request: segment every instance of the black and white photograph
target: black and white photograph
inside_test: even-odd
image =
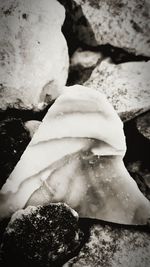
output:
[[[150,0],[0,0],[0,267],[150,267]]]

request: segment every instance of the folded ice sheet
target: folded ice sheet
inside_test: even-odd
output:
[[[139,190],[136,184],[127,171],[122,161],[126,148],[122,122],[113,108],[108,102],[105,97],[97,91],[81,86],[76,85],[65,89],[63,93],[55,102],[47,113],[45,117],[22,156],[20,160],[2,188],[0,195],[1,200],[0,207],[1,218],[7,216],[15,211],[28,205],[32,205],[47,204],[51,202],[65,202],[77,211],[80,216],[96,218],[115,222],[131,224],[144,224],[150,216],[150,203]]]

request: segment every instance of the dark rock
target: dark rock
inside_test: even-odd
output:
[[[124,162],[129,172],[136,182],[139,188],[145,196],[149,199],[150,199],[150,143],[148,138],[146,138],[138,131],[137,126],[137,119],[136,119],[129,121],[124,124],[124,128],[126,139],[127,146],[127,150],[126,154],[124,158]]]
[[[146,168],[142,162],[143,161],[134,161],[136,162],[129,163],[127,166],[127,168],[133,178],[136,182],[139,188],[144,195],[150,200],[150,169]]]
[[[133,53],[130,52],[130,53],[121,48],[115,47],[108,44],[106,45],[102,45],[92,49],[99,51],[103,54],[105,58],[111,58],[111,59],[114,64],[118,64],[127,62],[131,62],[148,61],[149,59],[149,57],[142,56],[138,56]]]
[[[125,165],[128,166],[128,164],[133,163],[138,161],[142,162],[142,168],[144,169],[148,169],[150,172],[150,143],[148,139],[144,138],[145,137],[141,135],[137,129],[136,124],[136,120],[134,119],[125,123],[124,124],[124,130],[126,138],[127,150],[124,159]]]
[[[20,210],[13,215],[8,225],[4,234],[3,239],[1,253],[3,262],[7,266],[13,266],[18,267],[22,266],[26,267],[31,266],[41,267],[52,266],[59,266],[71,257],[69,256],[79,248],[81,244],[82,234],[78,227],[78,216],[76,212],[64,204],[59,203],[57,204],[51,204],[44,207],[40,206],[36,207],[31,206],[24,210]]]
[[[79,41],[75,32],[74,33],[73,24],[74,24],[73,21],[72,15],[70,11],[70,8],[72,11],[72,2],[67,0],[57,0],[64,6],[66,10],[66,15],[64,23],[62,27],[62,31],[64,35],[67,42],[69,55],[71,56],[78,47],[79,45]]]
[[[19,119],[7,119],[0,122],[0,170],[1,168],[0,177],[0,187],[4,184],[7,178],[19,160],[23,152],[28,144],[30,140],[29,132],[25,129],[23,124],[21,120]]]
[[[150,111],[145,114],[143,114],[136,119],[136,122],[137,128],[139,132],[140,133],[146,138],[150,141]]]

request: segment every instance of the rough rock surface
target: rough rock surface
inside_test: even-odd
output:
[[[46,103],[57,97],[66,82],[68,73],[68,54],[66,42],[61,30],[62,25],[65,17],[65,11],[63,6],[55,0],[37,0],[36,3],[31,0],[21,1],[23,0],[17,0],[11,1],[8,0],[0,2],[0,75],[0,108],[4,110],[8,107],[31,109],[35,109],[35,110],[43,108]]]
[[[89,78],[93,70],[99,62],[103,59],[103,55],[99,52],[92,51],[88,50],[83,50],[82,48],[78,48],[74,53],[71,58],[70,61],[70,65],[69,74],[68,78],[67,85],[82,84]]]
[[[118,225],[115,226],[111,225],[111,226],[103,224],[98,224],[91,227],[90,232],[90,237],[81,250],[78,256],[72,259],[62,267],[92,267],[90,266],[97,267],[130,267],[148,267],[150,260],[150,233],[148,232],[139,230],[135,228],[131,228],[127,229]]]
[[[110,103],[112,104],[119,115],[123,120],[127,120],[131,119],[139,114],[149,110],[150,106],[150,74],[149,76],[150,70],[150,62],[132,62],[115,65],[108,62],[108,59],[100,63],[93,71],[90,77],[84,84],[84,85],[97,90],[103,93],[107,96]]]
[[[24,210],[20,210],[13,215],[8,225],[4,234],[3,239],[1,250],[2,259],[4,263],[8,266],[26,266],[24,267],[31,266],[42,267],[51,266],[61,266],[72,252],[75,252],[80,245],[83,235],[81,231],[78,227],[78,216],[76,212],[64,204],[59,203],[57,204],[51,204],[47,206],[43,207],[42,206],[34,207],[31,206]]]
[[[31,138],[30,139],[29,133],[25,128],[21,120],[19,119],[7,119],[0,122],[0,187],[4,184],[6,180],[19,160],[21,156],[29,142]]]
[[[148,112],[147,113],[142,115],[137,118],[136,123],[138,131],[146,138],[150,141],[150,111]]]
[[[120,47],[136,54],[150,56],[150,41],[149,36],[150,26],[150,4],[148,0],[126,0],[117,1],[111,0],[101,0],[103,1],[95,0],[72,0],[72,16],[75,22],[75,30],[77,31],[79,39],[85,43],[89,45],[99,45],[110,44],[116,47]]]

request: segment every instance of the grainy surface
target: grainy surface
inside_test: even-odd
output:
[[[150,83],[150,78],[149,74],[150,70],[150,62],[128,62],[116,65],[109,62],[105,60],[100,63],[93,71],[90,77],[84,84],[84,85],[97,90],[105,94],[110,102],[112,104],[119,115],[124,121],[129,120],[146,111],[150,109],[150,89],[149,91]]]
[[[149,266],[150,256],[150,232],[142,231],[135,227],[121,226],[114,225],[110,225],[103,223],[104,224],[98,223],[93,225],[89,230],[89,240],[85,244],[81,250],[78,256],[74,258],[64,265],[64,267],[92,267],[90,266],[97,267],[135,267],[145,267]]]
[[[31,207],[31,206],[24,210],[20,210],[13,215],[7,227],[3,237],[2,248],[1,252],[4,266],[6,265],[11,266],[34,266],[38,267],[49,266],[60,266],[67,258],[72,253],[76,251],[81,244],[81,242],[83,235],[78,227],[78,218],[77,214],[66,205],[62,204],[52,204],[44,207],[40,206],[36,207]]]
[[[72,4],[71,9],[74,22],[74,28],[78,35],[79,40],[89,45],[94,46],[106,44],[110,44],[116,47],[119,47],[131,52],[133,52],[138,55],[145,55],[150,56],[149,28],[150,14],[150,6],[149,1],[145,0],[137,0],[129,1],[121,0],[123,1],[103,0],[104,1],[94,0],[96,1],[88,0],[83,1],[81,0],[71,0]]]

